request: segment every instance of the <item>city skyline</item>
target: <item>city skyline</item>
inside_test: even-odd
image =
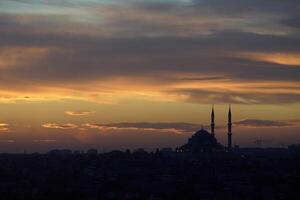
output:
[[[61,149],[68,148],[74,150],[81,150],[96,149],[104,151],[132,149],[144,148],[149,151],[153,151],[158,148],[163,148],[170,147],[174,149],[181,145],[198,130],[203,129],[210,130],[210,134],[222,143],[225,148],[230,150],[233,146],[250,147],[286,147],[296,141],[288,143],[279,142],[274,139],[274,135],[270,135],[269,138],[265,136],[263,131],[268,129],[272,131],[276,129],[278,132],[285,129],[286,127],[295,126],[297,131],[297,121],[290,122],[265,120],[247,119],[239,121],[232,121],[232,114],[231,110],[232,106],[225,106],[227,110],[225,114],[226,118],[226,122],[214,121],[220,117],[216,109],[216,105],[212,105],[210,112],[210,118],[206,117],[206,121],[210,121],[210,124],[198,123],[172,122],[138,122],[102,123],[87,123],[83,124],[69,123],[45,123],[41,125],[40,129],[36,129],[40,139],[34,139],[30,138],[25,142],[18,143],[18,141],[13,139],[1,140],[3,152],[19,153],[24,151],[29,152],[47,152],[53,149]],[[76,112],[66,111],[64,114],[72,117],[85,116],[91,112]],[[65,134],[65,143],[58,144],[59,140],[56,139],[57,130],[60,130],[59,134]],[[87,138],[78,136],[78,140],[72,141],[70,136],[74,136],[74,130],[79,132],[75,132],[89,137]],[[12,134],[5,124],[1,124],[2,132],[8,134]],[[86,135],[88,129],[94,130],[92,137]],[[245,130],[249,131],[248,138],[244,139],[242,134],[246,132]],[[261,129],[262,131],[255,135],[251,130]],[[98,141],[90,142],[95,139],[106,139],[103,141]],[[232,131],[232,124],[234,128],[233,140],[231,135]],[[33,129],[33,127],[28,126],[23,128]],[[86,141],[84,144],[77,141]],[[114,141],[111,140],[110,136],[113,136]],[[134,138],[139,136],[138,141]],[[122,143],[117,141],[122,139]],[[20,144],[19,148],[15,147]],[[44,136],[39,135],[44,133]]]
[[[233,120],[233,145],[248,146],[257,146],[256,140],[263,141],[263,146],[286,146],[300,142],[300,20],[300,4],[293,0],[280,1],[238,0],[152,0],[63,0],[1,0],[0,5],[0,152],[45,151],[57,148],[84,149],[94,148],[121,149],[144,147],[151,150],[161,147],[178,147],[203,125],[208,130],[212,127],[210,117],[212,104],[214,104],[215,120],[215,135],[222,144],[227,144],[227,105],[232,104]]]

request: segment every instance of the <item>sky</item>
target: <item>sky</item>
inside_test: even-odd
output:
[[[215,106],[217,130],[216,135],[219,141],[226,145],[226,124],[228,107],[231,103],[233,115],[233,143],[242,146],[257,146],[256,140],[261,140],[264,146],[285,146],[300,142],[300,0],[120,0],[0,0],[0,152],[44,152],[55,148],[84,149],[95,148],[103,150],[144,148],[151,150],[156,148],[181,146],[199,127],[209,128],[211,107]]]

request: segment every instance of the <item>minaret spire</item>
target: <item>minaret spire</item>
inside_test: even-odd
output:
[[[216,137],[215,136],[215,122],[214,117],[215,119],[214,110],[214,105],[212,106],[211,117],[211,132],[212,136]]]
[[[231,109],[231,105],[229,105],[228,118],[228,152],[231,152],[232,150],[232,116]]]

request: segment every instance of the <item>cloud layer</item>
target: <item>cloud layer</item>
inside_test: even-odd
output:
[[[127,96],[140,96],[154,100],[186,101],[196,103],[205,103],[210,102],[250,104],[254,103],[265,104],[298,103],[300,98],[300,64],[298,58],[300,54],[299,21],[299,3],[293,0],[281,1],[253,1],[243,0],[217,1],[199,0],[183,1],[76,1],[1,1],[0,6],[0,41],[0,99],[4,102],[38,100],[55,100],[65,98],[79,99],[100,102],[115,102]],[[24,11],[24,4],[28,5]]]
[[[273,120],[268,120],[250,119],[246,119],[233,123],[239,126],[241,126],[253,128],[269,128],[292,127],[300,127],[300,121],[298,120],[283,120],[279,121]]]
[[[190,134],[203,127],[198,124],[186,123],[158,123],[140,122],[132,123],[126,122],[121,123],[102,124],[96,123],[88,123],[80,125],[69,123],[62,124],[58,123],[48,123],[42,124],[43,129],[44,128],[51,129],[61,129],[63,130],[76,129],[80,131],[85,131],[88,129],[96,129],[100,131],[100,133],[103,133],[111,131],[133,131],[138,132],[140,131],[141,133],[146,132],[155,132],[159,133],[164,132],[178,134],[186,134],[186,133]]]
[[[199,129],[200,129],[201,126],[197,124],[185,123],[152,123],[140,122],[138,123],[124,123],[104,124],[100,124],[90,123],[83,125],[85,126],[92,129],[97,129],[101,131],[116,130],[122,131],[126,130],[127,131],[156,132],[161,133],[159,132],[164,132],[177,134],[181,134],[192,133]]]

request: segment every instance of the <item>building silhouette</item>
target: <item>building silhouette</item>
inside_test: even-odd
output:
[[[193,134],[191,138],[189,138],[188,142],[179,148],[180,153],[181,152],[190,153],[197,153],[218,152],[227,150],[228,152],[232,152],[232,119],[231,106],[229,106],[227,129],[228,127],[227,134],[227,148],[226,148],[218,142],[216,137],[215,136],[215,117],[214,106],[212,107],[211,116],[211,123],[210,125],[211,131],[210,133],[206,130],[202,128],[194,134]]]

